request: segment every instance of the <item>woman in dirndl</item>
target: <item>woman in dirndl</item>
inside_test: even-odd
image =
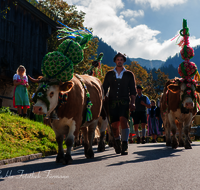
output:
[[[151,100],[151,108],[149,108],[147,113],[148,115],[148,133],[150,137],[151,135],[153,139],[152,142],[155,143],[157,142],[157,135],[160,135],[159,126],[159,116],[157,110],[156,111],[157,107],[155,105],[155,101],[153,100]]]
[[[15,75],[13,77],[14,84],[15,88],[14,87],[13,102],[13,107],[16,108],[17,108],[19,116],[27,117],[27,109],[31,107],[30,106],[28,94],[27,87],[28,89],[28,79],[26,75],[26,70],[24,66],[22,65],[20,65],[17,70]],[[22,113],[22,108],[23,110],[23,116]]]

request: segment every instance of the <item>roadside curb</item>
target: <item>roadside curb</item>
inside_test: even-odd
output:
[[[25,156],[18,157],[9,159],[1,160],[0,162],[0,166],[3,165],[9,164],[13,163],[26,161],[35,159],[42,158],[42,153],[36,153],[38,154],[33,154]]]
[[[13,164],[11,163],[22,162],[31,160],[47,157],[47,156],[42,156],[42,153],[36,153],[38,154],[34,154],[18,157],[9,159],[1,160],[0,161],[0,166],[2,165]],[[81,144],[80,146],[74,147],[73,147],[72,151],[74,151],[78,149],[83,147]],[[55,153],[53,154],[49,154],[48,156],[55,155]],[[66,153],[66,149],[64,149],[65,154]]]

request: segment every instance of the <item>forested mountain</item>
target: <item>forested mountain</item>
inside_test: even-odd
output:
[[[176,68],[178,68],[179,64],[183,62],[183,58],[182,60],[180,53],[177,53],[174,57],[170,57],[168,58],[163,66],[166,67],[167,67],[171,64],[172,65]],[[193,48],[194,50],[194,54],[195,54],[193,58],[192,57],[191,62],[193,62],[198,66],[196,67],[200,68],[200,46],[197,46]]]
[[[110,66],[115,66],[115,63],[113,61],[114,56],[118,53],[110,46],[106,43],[102,41],[104,40],[98,38],[98,40],[99,40],[97,53],[103,52],[104,53],[104,57],[103,58],[102,63],[107,65]],[[163,61],[159,60],[148,60],[140,58],[127,58],[126,64],[128,65],[132,62],[130,61],[135,61],[139,63],[142,67],[147,67],[145,68],[151,69],[155,68],[157,69],[163,65],[164,63]],[[126,52],[122,52],[120,53],[124,53]]]
[[[132,61],[136,61],[143,67],[147,67],[145,68],[151,69],[156,68],[157,69],[163,66],[165,62],[160,60],[148,60],[140,58],[131,58]]]
[[[180,53],[178,53],[173,57],[170,56],[165,62],[164,62],[160,60],[148,60],[140,58],[127,58],[126,64],[128,65],[132,62],[130,61],[135,61],[139,63],[143,68],[147,69],[148,74],[151,70],[154,77],[157,76],[154,74],[157,69],[160,68],[161,71],[168,75],[170,79],[176,77],[180,77],[180,75],[178,73],[178,67],[181,62],[183,62],[183,60],[181,57]],[[99,39],[98,48],[97,52],[99,53],[102,52],[104,53],[104,57],[103,58],[102,63],[107,65],[110,66],[115,66],[115,64],[113,61],[114,56],[118,53],[110,46],[106,43],[101,40],[103,39]],[[193,62],[197,65],[198,68],[200,68],[200,46],[193,47],[195,55],[194,56],[191,60]]]
[[[102,63],[107,65],[110,66],[114,66],[116,65],[113,60],[114,57],[117,53],[113,48],[106,43],[102,41],[103,40],[98,38],[99,41],[98,46],[97,52],[98,54],[102,52],[104,53],[103,60],[102,58]],[[128,57],[126,63],[126,64],[130,64],[131,62],[131,61]],[[125,52],[120,52],[123,53]]]
[[[174,78],[175,76],[180,77],[180,75],[178,73],[178,68],[179,64],[180,64],[184,61],[181,57],[180,53],[178,53],[173,57],[169,57],[161,68],[160,68],[164,73],[169,75],[169,78]],[[200,46],[197,46],[193,48],[194,50],[194,54],[195,54],[193,58],[192,57],[191,62],[193,62],[198,66],[196,67],[200,68]]]

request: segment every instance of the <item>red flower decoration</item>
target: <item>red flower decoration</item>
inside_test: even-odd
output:
[[[189,96],[191,94],[191,90],[188,90],[186,91]]]
[[[187,83],[187,85],[186,86],[190,88],[191,88],[191,83]]]
[[[189,83],[193,80],[189,77],[186,78],[187,82],[189,82]]]

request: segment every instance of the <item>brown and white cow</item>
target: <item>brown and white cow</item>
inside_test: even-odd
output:
[[[92,120],[88,122],[85,122],[86,114],[86,104],[87,98],[85,89],[82,84],[80,80],[75,76],[73,76],[72,80],[64,83],[56,84],[51,81],[45,82],[45,79],[34,79],[30,77],[28,78],[33,82],[40,82],[39,88],[36,93],[37,96],[40,88],[41,90],[42,81],[49,86],[45,93],[49,103],[49,107],[47,104],[42,98],[38,99],[34,106],[33,113],[41,115],[46,114],[48,117],[52,111],[56,108],[58,104],[59,92],[67,93],[67,101],[59,107],[57,109],[57,114],[60,120],[51,120],[50,124],[56,135],[56,140],[58,144],[58,154],[56,158],[56,162],[61,162],[65,164],[69,164],[72,160],[71,155],[71,150],[74,141],[74,137],[78,137],[80,128],[82,130],[84,138],[84,150],[86,158],[93,158],[94,156],[92,145],[93,140],[94,136],[94,132],[97,125],[101,110],[102,106],[103,95],[100,80],[95,77],[90,76],[86,75],[80,75],[82,82],[86,85],[87,89],[90,94],[90,99],[93,104],[91,108],[92,116]],[[64,134],[66,138],[65,142],[67,147],[67,151],[65,157],[64,155],[63,146]]]
[[[194,98],[195,91],[196,92],[200,93],[200,86],[196,86],[196,89],[193,81],[189,82],[183,81],[183,79],[175,78],[176,79],[169,80],[165,85],[165,87],[163,93],[161,97],[161,115],[166,135],[166,145],[168,146],[172,145],[172,148],[177,148],[180,143],[180,146],[184,145],[186,149],[190,149],[191,147],[189,137],[189,132],[192,120],[196,112],[196,98]],[[179,144],[176,137],[177,124],[178,122],[179,136]],[[185,135],[185,142],[183,142],[182,135],[182,127]],[[187,94],[186,92],[188,88],[189,85],[191,92]],[[172,139],[172,143],[171,140],[171,131],[173,136]]]

